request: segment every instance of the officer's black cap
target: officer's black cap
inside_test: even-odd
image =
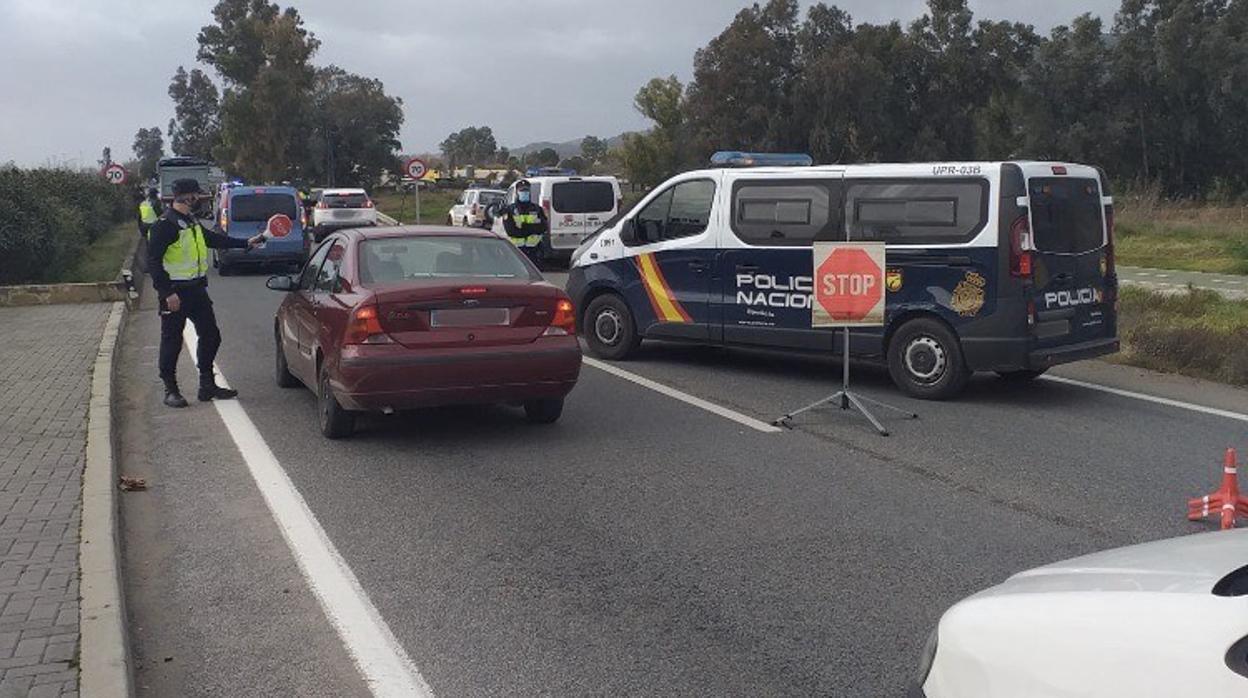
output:
[[[523,179],[518,181],[516,185],[517,189],[530,189],[532,184],[527,180]]]
[[[181,196],[191,194],[207,194],[201,189],[198,181],[190,178],[181,179],[175,180],[173,184],[173,196]]]

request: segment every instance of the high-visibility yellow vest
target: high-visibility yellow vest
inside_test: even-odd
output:
[[[168,246],[162,259],[163,266],[170,279],[174,281],[188,281],[206,277],[208,272],[208,250],[202,229],[198,223],[180,229],[177,240]]]
[[[143,224],[148,225],[154,224],[158,220],[158,216],[153,206],[150,201],[144,200],[139,205],[139,209],[140,219]]]

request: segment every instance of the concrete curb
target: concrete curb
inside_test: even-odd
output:
[[[95,363],[89,407],[85,465],[83,479],[79,558],[80,576],[80,695],[95,698],[130,698],[133,694],[127,623],[121,577],[117,488],[117,471],[114,455],[112,400],[112,383],[117,343],[126,312],[125,303],[114,302],[103,333]]]
[[[14,286],[0,286],[0,305],[4,307],[125,301],[127,297],[126,286],[121,282],[46,284]]]

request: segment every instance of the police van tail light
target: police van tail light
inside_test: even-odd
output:
[[[549,219],[551,212],[551,201],[548,199],[543,199],[542,202],[542,207],[548,219]]]
[[[394,342],[381,326],[379,316],[379,308],[374,305],[364,305],[353,310],[347,325],[343,340],[344,345],[366,345],[389,344]]]
[[[573,304],[569,299],[563,298],[557,301],[554,315],[548,328],[543,332],[543,336],[567,336],[575,334],[575,317]]]
[[[221,232],[226,232],[228,229],[228,209],[223,208],[220,213],[219,224],[219,228]]]
[[[1010,228],[1010,269],[1011,275],[1017,278],[1031,278],[1033,273],[1033,258],[1034,246],[1027,215],[1023,214],[1014,221]]]

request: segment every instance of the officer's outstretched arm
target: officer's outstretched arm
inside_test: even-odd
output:
[[[517,229],[510,209],[506,209],[502,214],[502,220],[505,231],[509,237],[517,237],[518,235]]]

